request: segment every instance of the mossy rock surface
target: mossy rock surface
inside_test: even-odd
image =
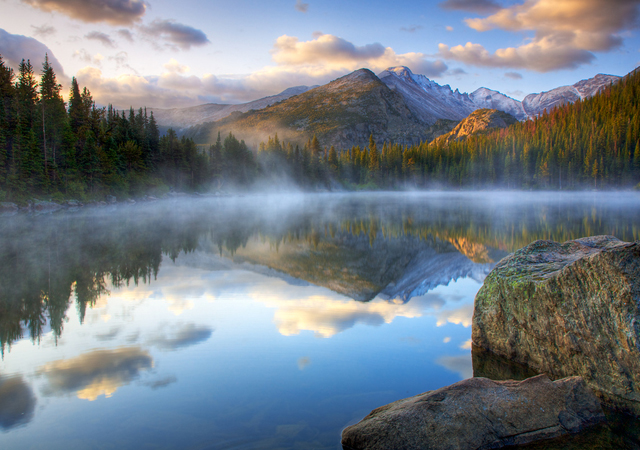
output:
[[[610,236],[595,236],[562,243],[550,241],[536,241],[501,260],[486,279],[475,300],[472,335],[474,344],[518,363],[527,365],[540,373],[547,373],[553,377],[580,376],[605,398],[634,411],[640,411],[640,242],[627,243]]]

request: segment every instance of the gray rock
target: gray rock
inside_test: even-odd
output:
[[[610,236],[597,236],[565,242],[561,244],[551,241],[536,241],[500,261],[486,279],[475,300],[472,334],[473,344],[554,377],[581,375],[587,383],[606,398],[634,411],[640,411],[640,242],[627,243]]]
[[[374,410],[360,422],[345,429],[342,434],[343,449],[354,450],[422,449],[463,450],[495,449],[513,445],[523,445],[580,432],[594,425],[604,422],[605,416],[596,398],[580,377],[571,377],[553,382],[544,374],[521,381],[494,381],[484,378],[471,378],[440,389],[398,401]]]
[[[115,204],[117,201],[116,197],[111,195],[107,195],[109,196],[106,196],[106,202],[110,204]]]
[[[50,212],[55,211],[62,208],[63,207],[59,204],[53,202],[47,201],[34,201],[32,208],[34,210],[40,212]]]
[[[0,202],[0,212],[14,212],[18,211],[18,207],[15,203],[9,202]]]
[[[79,201],[74,199],[70,199],[65,202],[64,205],[70,208],[76,208],[84,206],[82,205],[84,204]]]

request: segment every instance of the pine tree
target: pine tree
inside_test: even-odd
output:
[[[49,169],[48,164],[50,159],[53,165],[53,175],[54,181],[56,174],[55,172],[60,149],[62,142],[62,134],[66,120],[66,116],[65,103],[61,96],[62,85],[57,82],[56,76],[48,60],[48,56],[45,54],[40,84],[40,108],[42,112],[42,145],[44,162],[45,178],[49,182]]]

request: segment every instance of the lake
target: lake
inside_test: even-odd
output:
[[[636,193],[564,193],[455,192],[449,193],[377,193],[276,195],[224,197],[176,197],[160,201],[35,215],[0,216],[0,449],[340,449],[340,432],[378,406],[474,376],[494,373],[471,355],[471,323],[474,297],[487,274],[502,257],[537,239],[565,240],[606,233],[627,241],[640,240],[640,195]]]

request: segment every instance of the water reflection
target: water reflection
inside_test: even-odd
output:
[[[114,446],[121,448],[336,448],[341,428],[382,404],[459,381],[479,369],[468,348],[474,295],[495,262],[515,248],[536,238],[562,239],[605,232],[629,240],[636,236],[640,202],[624,204],[624,209],[612,196],[522,202],[485,194],[395,195],[318,195],[288,199],[267,197],[203,200],[191,203],[167,202],[39,217],[19,216],[0,219],[0,340],[6,353],[0,364],[0,427],[10,431],[1,435],[6,448],[41,447],[56,448]],[[114,443],[109,431],[117,427],[122,442]],[[7,391],[21,400],[9,407]]]
[[[6,430],[21,425],[25,424],[32,420],[36,403],[36,399],[30,386],[24,380],[22,376],[14,376],[12,377],[0,376],[0,427]]]
[[[166,326],[161,329],[158,334],[154,335],[148,342],[149,345],[155,346],[163,350],[169,350],[169,351],[191,346],[208,340],[213,332],[212,327],[198,325],[193,323],[181,324],[175,327]]]
[[[39,369],[38,373],[44,375],[48,383],[44,389],[45,395],[57,395],[76,394],[78,398],[93,401],[100,396],[111,397],[119,387],[128,384],[139,377],[141,371],[150,370],[153,366],[153,359],[149,353],[139,347],[124,347],[107,350],[96,350],[86,353],[74,358],[55,361],[47,364]]]
[[[405,302],[452,280],[469,277],[481,282],[496,261],[508,253],[536,239],[552,239],[560,241],[594,234],[612,234],[623,240],[638,240],[639,198],[631,194],[534,195],[522,199],[504,194],[362,195],[224,199],[142,205],[111,211],[85,211],[42,217],[17,216],[0,218],[0,342],[2,351],[27,334],[36,342],[48,328],[58,337],[62,334],[70,303],[75,303],[79,318],[83,321],[88,307],[97,304],[109,295],[109,287],[153,282],[164,257],[171,260],[196,251],[209,256],[209,263],[224,268],[246,266],[255,271],[275,270],[281,276],[322,286],[356,300],[368,301],[376,297]],[[277,320],[286,334],[309,328],[327,336],[357,321],[387,322],[389,314],[411,314],[411,308],[398,313],[364,312],[357,306],[341,307],[337,304],[334,313],[341,317],[331,324],[307,323],[311,319],[292,317],[294,307],[282,309]],[[188,291],[192,286],[175,286],[175,295],[164,296],[176,316],[194,307]],[[439,322],[467,323],[468,311],[459,311],[459,317],[443,316]],[[308,305],[297,311],[304,316],[314,305]],[[103,335],[106,342],[116,334]]]

